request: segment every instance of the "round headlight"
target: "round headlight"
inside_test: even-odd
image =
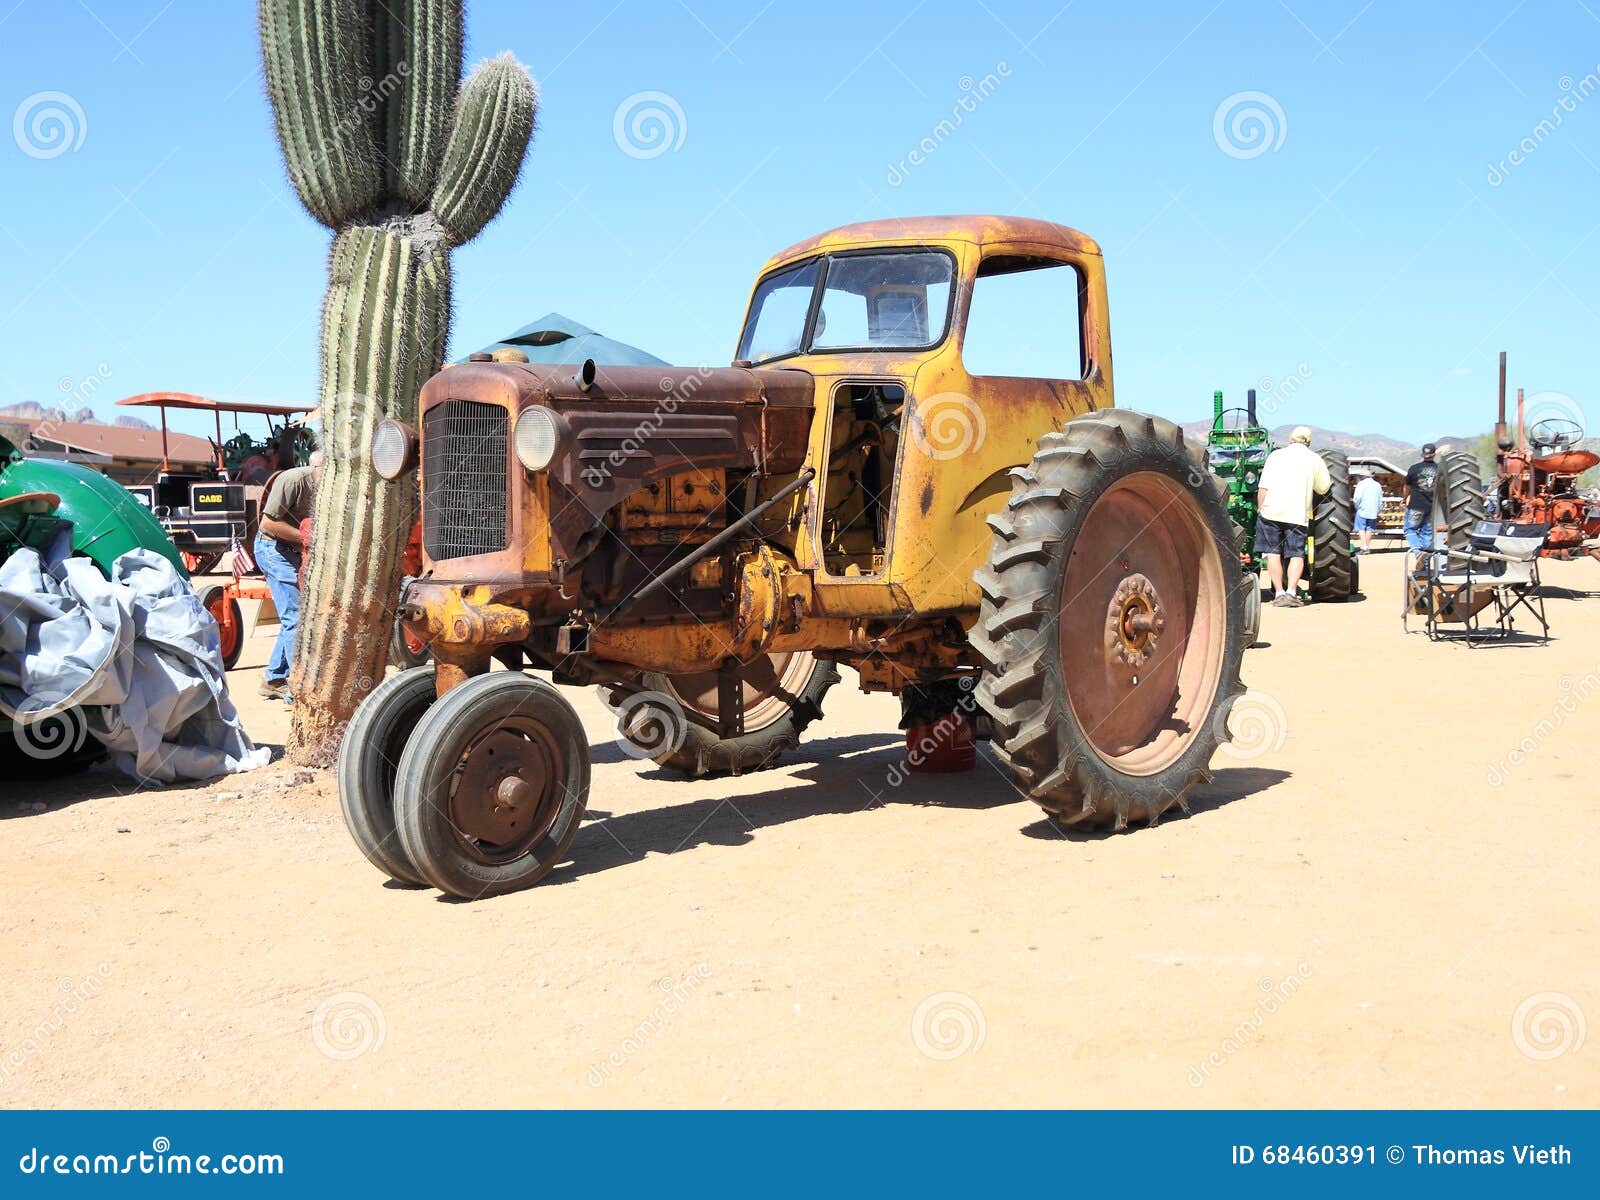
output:
[[[558,451],[560,431],[557,419],[549,409],[537,405],[524,410],[518,418],[515,433],[515,448],[518,459],[528,471],[540,471],[548,467]]]
[[[1246,480],[1247,484],[1252,484],[1256,483],[1258,477],[1256,471],[1249,471],[1246,475]]]
[[[414,430],[404,423],[391,419],[384,419],[377,424],[370,445],[370,456],[374,470],[384,479],[393,481],[415,467],[417,438]]]

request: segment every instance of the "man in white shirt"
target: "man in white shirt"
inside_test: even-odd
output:
[[[1382,486],[1371,473],[1364,473],[1356,484],[1353,495],[1355,528],[1359,542],[1357,553],[1364,554],[1370,552],[1371,544],[1376,529],[1384,498]]]
[[[1301,425],[1293,430],[1289,444],[1270,453],[1263,467],[1258,484],[1258,513],[1255,546],[1264,555],[1274,594],[1273,606],[1298,608],[1304,604],[1296,592],[1305,565],[1305,550],[1314,496],[1328,492],[1333,484],[1325,463],[1310,447],[1311,430]]]

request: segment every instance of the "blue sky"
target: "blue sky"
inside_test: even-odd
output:
[[[472,349],[553,308],[677,363],[728,362],[754,273],[769,253],[826,227],[873,217],[986,210],[1044,217],[1088,231],[1107,252],[1118,403],[1183,419],[1208,415],[1210,393],[1291,379],[1273,418],[1411,438],[1481,430],[1491,423],[1496,351],[1510,350],[1512,385],[1563,393],[1594,410],[1600,318],[1600,90],[1600,0],[1530,0],[1526,3],[1202,0],[1198,3],[827,3],[606,0],[580,6],[479,0],[468,5],[469,62],[510,48],[541,82],[541,124],[519,188],[500,218],[457,255],[453,353]],[[243,0],[0,0],[0,115],[11,115],[13,138],[0,138],[0,301],[6,311],[0,385],[5,401],[88,402],[107,415],[115,398],[157,388],[286,401],[315,398],[317,319],[328,234],[301,211],[282,171],[259,75],[253,4]],[[664,92],[676,107],[671,149],[626,153],[613,134],[620,105],[639,92]],[[43,92],[64,92],[82,114],[68,148],[50,158],[26,154],[28,100]],[[1228,117],[1242,106],[1267,115],[1268,144],[1230,138]],[[977,90],[987,93],[946,137],[934,129]],[[936,147],[907,170],[908,152],[931,136]],[[1516,166],[1507,157],[1525,138],[1533,148]]]

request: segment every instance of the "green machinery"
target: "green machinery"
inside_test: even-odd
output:
[[[1249,389],[1246,409],[1225,409],[1223,391],[1213,392],[1213,423],[1207,438],[1207,454],[1210,471],[1227,484],[1229,515],[1240,530],[1240,555],[1242,567],[1253,583],[1258,579],[1262,564],[1254,546],[1257,514],[1257,494],[1260,473],[1272,448],[1269,431],[1258,423],[1256,416],[1256,391]],[[1259,627],[1261,588],[1256,584],[1247,592],[1246,613],[1247,644],[1253,644]]]
[[[1270,431],[1257,420],[1255,388],[1248,390],[1246,408],[1226,409],[1222,391],[1213,391],[1213,423],[1207,438],[1208,460],[1212,473],[1227,483],[1229,514],[1241,530],[1240,551],[1242,568],[1254,579],[1264,566],[1255,546],[1259,476],[1273,448]],[[1348,458],[1344,452],[1330,449],[1319,451],[1328,468],[1333,487],[1314,501],[1308,538],[1306,571],[1303,583],[1310,600],[1320,602],[1349,600],[1359,591],[1358,562],[1351,549],[1354,511]],[[1246,614],[1252,623],[1259,611],[1259,589],[1253,589],[1256,594]]]
[[[117,556],[142,547],[159,552],[187,577],[180,556],[154,516],[118,483],[79,464],[24,456],[11,442],[0,436],[0,563],[23,546],[44,552],[68,529],[74,554],[89,557],[108,577]],[[30,747],[78,746],[83,724],[70,713],[33,723],[26,737],[16,730],[9,719],[0,713],[0,765],[25,768],[46,760],[59,769],[81,759],[78,754],[28,753]],[[42,728],[52,722],[57,728]]]

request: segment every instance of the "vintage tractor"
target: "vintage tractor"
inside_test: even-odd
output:
[[[1251,580],[1258,580],[1264,563],[1254,548],[1260,473],[1273,447],[1270,432],[1256,419],[1256,389],[1248,389],[1245,409],[1225,409],[1222,391],[1213,392],[1214,418],[1207,440],[1207,458],[1211,471],[1226,484],[1230,516],[1241,531],[1240,560]],[[1311,601],[1346,601],[1359,592],[1359,562],[1352,552],[1354,509],[1349,460],[1343,451],[1320,450],[1333,484],[1329,491],[1315,499],[1308,539],[1307,566],[1304,584]],[[1260,590],[1255,591],[1250,602],[1248,644],[1253,644],[1259,626]]]
[[[1514,435],[1506,425],[1506,353],[1501,352],[1499,368],[1499,405],[1495,433],[1497,472],[1494,487],[1499,519],[1550,526],[1541,555],[1566,560],[1587,554],[1600,560],[1600,548],[1592,543],[1600,534],[1600,507],[1586,499],[1579,489],[1579,477],[1600,463],[1600,455],[1583,447],[1584,430],[1577,421],[1567,417],[1549,417],[1527,426],[1524,389],[1517,389],[1517,420]]]
[[[15,445],[0,436],[0,562],[24,546],[46,555],[62,537],[70,539],[71,553],[89,558],[108,577],[116,558],[131,550],[142,548],[158,551],[184,573],[183,560],[150,511],[113,480],[79,464],[25,456]],[[0,767],[7,771],[64,770],[99,750],[97,744],[85,740],[86,730],[80,714],[70,707],[70,697],[48,697],[35,709],[15,714],[0,711]]]
[[[1175,423],[1115,407],[1104,262],[1090,237],[1044,221],[978,215],[887,221],[840,228],[778,253],[757,278],[733,367],[563,367],[480,361],[447,367],[422,388],[420,430],[381,421],[367,449],[379,474],[400,480],[420,456],[424,566],[402,600],[402,617],[431,642],[437,665],[389,677],[360,707],[338,761],[341,807],[361,851],[388,875],[469,898],[529,886],[562,860],[586,808],[588,744],[577,715],[552,682],[603,685],[617,700],[622,731],[665,765],[691,774],[766,765],[814,720],[841,664],[856,668],[863,688],[919,696],[972,679],[999,759],[1018,789],[1063,826],[1119,829],[1185,806],[1222,739],[1239,683],[1246,591],[1223,489]],[[970,319],[995,282],[1064,284],[1049,338],[1069,347],[1066,379],[968,373],[964,358]],[[1007,332],[1040,310],[993,310]]]
[[[1214,418],[1207,439],[1207,457],[1210,471],[1225,483],[1229,515],[1239,530],[1241,563],[1250,585],[1246,598],[1246,646],[1253,645],[1258,636],[1262,598],[1260,583],[1261,560],[1254,547],[1258,503],[1257,498],[1260,471],[1271,449],[1270,432],[1256,421],[1256,389],[1248,389],[1246,409],[1225,409],[1223,391],[1213,392]]]

